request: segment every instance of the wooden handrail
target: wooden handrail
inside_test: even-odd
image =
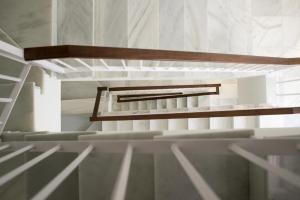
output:
[[[126,98],[141,97],[157,96],[175,95],[182,94],[184,93],[181,92],[172,92],[168,93],[151,93],[137,94],[133,94],[121,95],[117,95],[117,98],[120,99]]]
[[[155,96],[149,97],[136,98],[128,99],[118,99],[117,102],[130,102],[143,101],[156,100],[167,99],[182,98],[187,97],[204,96],[213,95],[217,95],[219,94],[219,90],[218,89],[214,92],[208,92],[192,93],[186,94],[168,95]]]
[[[109,115],[93,117],[90,118],[90,121],[110,121],[133,120],[139,120],[162,119],[172,119],[195,118],[200,118],[223,117],[247,116],[272,115],[296,114],[300,113],[300,107],[287,107],[285,108],[263,108],[251,109],[235,110],[213,111],[194,112],[174,113],[147,114],[143,114],[121,115]]]
[[[221,84],[197,84],[193,85],[169,85],[151,86],[138,86],[120,87],[112,87],[107,89],[110,91],[123,91],[140,90],[154,90],[171,89],[180,89],[197,88],[202,88],[217,87],[221,87]]]
[[[111,87],[113,88],[105,87],[98,87],[97,90],[97,95],[95,101],[92,117],[92,118],[96,118],[99,110],[100,101],[101,97],[101,93],[104,91],[112,92],[113,91],[119,91],[150,90],[157,90],[174,89],[178,89],[197,88],[203,88],[207,87],[208,88],[212,87],[216,88],[216,92],[204,92],[200,93],[186,94],[170,95],[164,96],[148,97],[136,99],[122,100],[118,97],[117,101],[120,102],[142,101],[151,100],[163,99],[178,98],[192,96],[199,96],[212,95],[219,94],[221,84],[199,84],[195,85],[170,85],[150,86],[141,86],[121,87]],[[144,95],[146,94],[141,94]]]
[[[112,59],[135,60],[146,60],[169,61],[203,62],[235,63],[244,64],[286,65],[296,65],[300,64],[300,58],[292,58],[272,57],[260,56],[244,55],[232,54],[210,53],[201,52],[179,51],[148,49],[121,48],[109,47],[81,46],[75,45],[65,45],[61,46],[48,46],[42,47],[24,48],[24,56],[26,61],[33,60],[51,59],[68,58],[73,58],[96,59]]]

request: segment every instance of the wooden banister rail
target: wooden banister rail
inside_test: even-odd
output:
[[[296,65],[300,64],[300,58],[290,58],[274,57],[258,56],[246,55],[230,54],[210,53],[200,52],[178,51],[148,49],[121,48],[109,47],[82,46],[73,45],[65,45],[61,46],[48,46],[42,47],[24,48],[24,56],[26,61],[35,60],[49,59],[72,58],[97,59],[111,59],[134,60],[146,60],[169,61],[203,62],[231,63],[248,64],[282,65]]]
[[[136,98],[126,99],[118,99],[117,102],[128,102],[145,101],[154,100],[167,99],[182,98],[186,97],[201,96],[213,95],[217,95],[219,94],[219,90],[217,88],[215,92],[208,92],[192,93],[186,94],[168,95],[155,96],[149,97]]]
[[[155,90],[172,89],[180,89],[197,88],[204,88],[217,87],[221,87],[221,84],[197,84],[193,85],[171,85],[153,86],[141,86],[123,87],[116,87],[108,88],[109,91],[123,91],[140,90]]]
[[[287,107],[285,108],[261,108],[253,109],[235,110],[213,111],[194,112],[174,113],[147,114],[143,114],[121,115],[109,115],[93,117],[90,118],[90,121],[111,121],[134,120],[139,120],[162,119],[173,119],[196,118],[200,118],[223,117],[247,116],[272,115],[298,114],[300,113],[300,107]]]
[[[95,101],[92,117],[93,119],[97,118],[97,114],[98,114],[101,97],[101,93],[104,91],[112,92],[129,91],[133,91],[138,90],[136,91],[147,90],[162,90],[175,89],[206,88],[215,88],[215,91],[211,92],[205,92],[186,94],[181,93],[183,92],[178,92],[173,95],[171,94],[173,93],[159,93],[155,94],[158,96],[142,97],[140,96],[142,95],[147,96],[147,94],[124,95],[122,95],[118,96],[117,101],[118,102],[122,102],[143,101],[152,100],[165,99],[178,98],[196,96],[214,95],[218,95],[220,91],[221,84],[198,84],[194,85],[171,85],[149,86],[142,86],[120,87],[111,87],[113,88],[105,87],[98,87],[97,90],[97,95]],[[121,99],[125,97],[125,98],[132,97],[140,97],[140,98],[125,99]],[[148,95],[153,95],[154,93],[150,94]]]
[[[90,121],[110,121],[133,120],[139,120],[162,119],[171,119],[194,118],[199,118],[222,117],[249,116],[270,115],[296,114],[300,113],[300,107],[259,108],[243,109],[221,110],[206,111],[196,112],[162,113],[143,114],[121,115],[103,115],[97,116],[100,102],[101,92],[104,91],[116,91],[147,90],[154,90],[186,88],[192,88],[215,87],[217,91],[213,92],[200,93],[188,94],[183,94],[163,96],[149,97],[143,97],[137,100],[133,99],[121,100],[125,102],[147,100],[174,98],[177,98],[196,95],[194,96],[208,95],[219,94],[219,87],[221,87],[221,84],[201,84],[199,85],[175,85],[153,86],[146,86],[124,87],[116,87],[112,88],[104,87],[98,87],[97,89],[98,91],[93,113],[92,117],[90,117]]]
[[[157,96],[173,95],[175,95],[184,94],[181,92],[172,92],[168,93],[151,93],[137,94],[121,95],[117,95],[117,98],[120,99],[126,98],[141,97]]]

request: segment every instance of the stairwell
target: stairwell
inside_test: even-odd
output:
[[[146,113],[183,112],[214,110],[223,110],[236,108],[240,109],[245,108],[254,108],[258,106],[249,104],[245,105],[237,105],[238,100],[236,83],[226,84],[222,84],[220,95],[188,97],[183,98],[165,99],[143,101],[125,102],[117,102],[116,97],[112,96],[112,109],[110,113],[106,113],[113,115]],[[222,129],[249,128],[254,128],[259,127],[259,116],[255,117],[230,117],[208,118],[173,119],[151,120],[139,120],[117,121],[112,121],[94,122],[90,125],[89,130],[102,131],[150,131],[161,130],[159,131],[168,130],[199,130]],[[89,99],[90,105],[94,103],[94,99]],[[76,98],[74,101],[74,106],[76,103]],[[229,90],[230,87],[234,89]]]

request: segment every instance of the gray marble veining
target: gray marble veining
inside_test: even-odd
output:
[[[282,22],[282,18],[280,17],[254,17],[252,23],[252,45],[253,51],[256,55],[260,55],[279,56],[282,54],[282,43],[283,39]]]
[[[282,7],[282,1],[280,0],[252,0],[252,15],[256,17],[265,16],[279,16],[281,15]]]
[[[157,48],[158,46],[158,0],[146,0],[140,1],[132,0],[128,0],[128,47],[147,48]]]
[[[182,50],[184,47],[184,1],[180,0],[164,0],[159,2],[159,46],[161,49]]]
[[[86,1],[78,0],[71,0],[73,1],[65,0],[59,0],[58,3],[58,40],[58,44],[70,44],[87,45],[91,45],[93,40],[92,36],[93,28],[93,14],[92,10],[93,2],[92,0],[84,0]]]
[[[159,2],[159,49],[180,50],[184,50],[184,1],[180,0],[163,0]],[[178,62],[161,62],[160,66],[182,66],[182,63]]]
[[[185,1],[185,5],[184,16],[185,14],[184,23],[184,42],[185,50],[198,51],[206,51],[207,49],[207,1],[205,0],[187,0]]]
[[[287,55],[291,53],[290,50],[294,48],[298,49],[298,55],[289,55],[292,56],[299,56],[300,40],[300,16],[298,17],[283,17],[283,43],[285,55]]]
[[[127,47],[127,0],[122,1],[116,0],[96,0],[95,3],[95,45],[99,45],[119,47]]]
[[[229,1],[223,0],[147,0],[140,1],[132,0],[94,0],[94,7],[92,0],[79,1],[79,0],[72,1],[60,0],[58,4],[58,38],[60,43],[91,44],[109,46],[140,48],[153,48],[194,51],[203,51],[229,53],[264,55],[298,55],[299,35],[300,0],[233,0]],[[171,66],[200,67],[201,63],[184,63],[164,62],[159,63],[145,61],[142,66]],[[140,61],[129,61],[127,65],[140,66]],[[106,61],[112,65],[121,65],[120,61]]]
[[[298,0],[282,0],[282,15],[285,16],[291,16],[300,17],[300,1]]]
[[[45,1],[29,0],[25,1],[11,0],[1,0],[0,13],[0,27],[12,38],[22,47],[28,47],[44,45],[51,45],[51,1]]]
[[[229,19],[228,12],[228,1],[216,0],[210,0],[207,5],[208,17],[207,27],[208,29],[208,50],[211,52],[217,52],[224,53],[229,51],[229,22],[228,17]]]
[[[125,47],[127,47],[127,37],[128,39],[127,30],[127,0],[120,1],[118,0],[96,0],[94,9],[95,13],[94,36],[94,45],[99,46]],[[106,62],[111,66],[121,66],[122,64],[119,60],[107,60]],[[96,62],[97,65],[102,65],[102,62]]]
[[[159,5],[158,0],[146,0],[140,1],[132,0],[128,0],[128,47],[143,48],[150,48],[154,49],[159,47],[159,37],[158,32],[159,27],[158,22]],[[155,65],[155,62],[144,62],[143,64],[144,66]],[[132,64],[139,66],[137,62],[129,62]]]
[[[242,0],[244,1],[236,0],[232,0],[227,2],[228,16],[228,25],[229,49],[229,53],[250,54],[251,54],[252,50],[251,26],[251,0]]]
[[[184,49],[188,51],[207,51],[208,47],[207,24],[207,0],[187,0],[185,1],[184,10]],[[198,67],[200,63],[185,63],[185,66],[193,66]]]

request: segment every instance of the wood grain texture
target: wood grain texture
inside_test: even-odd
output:
[[[199,52],[177,51],[146,49],[126,48],[104,47],[81,46],[73,45],[64,45],[62,46],[50,46],[29,48],[25,48],[24,53],[25,60],[29,61],[30,60],[69,58],[101,59],[113,59],[136,60],[149,60],[172,61],[201,62],[211,62],[230,63],[253,64],[288,65],[293,65],[300,64],[300,58],[291,58],[273,57],[255,56],[245,55],[231,54],[209,53]]]

